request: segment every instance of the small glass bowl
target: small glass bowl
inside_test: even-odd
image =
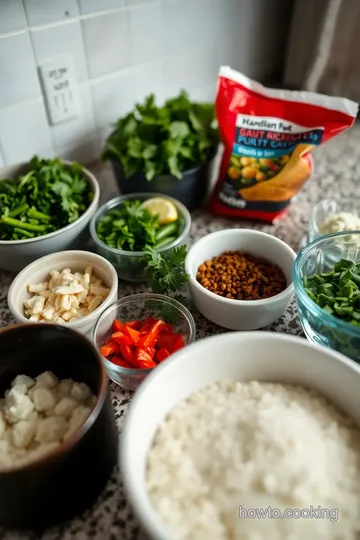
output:
[[[101,347],[106,337],[110,336],[112,325],[115,319],[125,322],[129,320],[143,320],[148,316],[159,318],[173,325],[174,331],[180,333],[183,337],[185,346],[194,342],[196,337],[196,329],[195,322],[192,315],[184,305],[173,299],[160,295],[149,293],[142,293],[125,297],[117,301],[108,307],[100,316],[96,323],[93,333],[93,339],[97,348]],[[120,386],[132,391],[136,390],[140,384],[153,368],[145,369],[129,369],[116,365],[102,356],[109,378]]]
[[[356,263],[360,263],[360,231],[347,231],[324,236],[313,241],[299,253],[294,263],[293,276],[299,316],[302,327],[306,336],[311,342],[332,348],[360,363],[360,328],[346,322],[328,313],[312,300],[306,292],[303,285],[303,277],[330,271],[334,264],[342,258],[351,260]]]
[[[183,204],[172,198],[161,194],[153,193],[134,193],[126,195],[120,196],[110,200],[99,208],[93,217],[90,223],[90,233],[96,249],[97,253],[105,258],[112,263],[116,270],[120,279],[131,282],[143,282],[147,281],[145,274],[145,266],[142,259],[144,254],[142,251],[128,251],[109,247],[97,235],[96,228],[98,220],[108,212],[122,205],[124,201],[131,200],[137,200],[144,201],[150,198],[159,197],[168,199],[176,206],[180,222],[180,236],[168,245],[155,251],[159,253],[164,254],[171,252],[173,248],[187,243],[191,225],[191,217],[189,212]]]
[[[359,215],[360,209],[360,202],[357,198],[352,199],[351,198],[338,200],[332,199],[325,199],[316,204],[311,211],[309,223],[309,240],[311,242],[317,238],[324,236],[324,234],[320,232],[319,228],[326,218],[332,215],[342,212],[346,212]]]

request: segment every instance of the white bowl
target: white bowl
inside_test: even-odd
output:
[[[360,366],[337,352],[311,344],[302,338],[267,332],[235,332],[218,335],[202,340],[183,349],[172,356],[150,374],[137,391],[129,409],[120,441],[120,460],[125,487],[128,497],[142,528],[151,540],[171,540],[152,506],[147,494],[145,478],[147,455],[157,428],[171,410],[179,403],[201,388],[218,380],[247,381],[253,380],[297,384],[317,390],[354,419],[360,427],[360,406],[358,396],[360,381]]]
[[[18,272],[31,262],[48,254],[71,249],[78,249],[84,244],[89,236],[88,225],[98,206],[99,202],[100,190],[99,185],[94,175],[88,169],[83,168],[84,176],[93,192],[94,196],[89,206],[83,214],[76,220],[70,224],[58,230],[42,236],[28,239],[13,241],[8,241],[0,240],[0,268],[10,271]],[[16,178],[20,175],[26,173],[29,167],[29,163],[24,163],[19,165],[7,167],[0,170],[0,178]],[[69,161],[63,160],[63,163],[70,165]]]
[[[292,281],[292,271],[296,253],[286,243],[271,235],[256,230],[240,229],[227,229],[208,234],[193,245],[189,251],[185,263],[185,269],[190,276],[189,283],[190,294],[195,305],[202,315],[219,326],[233,330],[255,330],[269,325],[282,316],[290,303],[294,293],[294,289]],[[265,259],[280,266],[285,276],[288,286],[284,291],[274,297],[258,300],[239,300],[224,298],[209,291],[198,282],[196,278],[198,267],[206,261],[220,255],[227,250],[240,250]]]
[[[56,270],[60,271],[66,268],[70,268],[74,272],[84,272],[86,266],[91,265],[96,276],[101,279],[106,287],[110,288],[110,293],[101,305],[90,314],[80,319],[66,323],[66,326],[79,331],[84,334],[90,336],[97,320],[101,313],[111,304],[117,300],[118,292],[118,276],[112,264],[102,257],[96,254],[90,252],[73,250],[75,251],[65,251],[45,256],[33,262],[21,271],[13,281],[9,289],[7,298],[9,308],[16,321],[20,323],[30,323],[29,319],[24,315],[24,302],[31,296],[27,290],[27,285],[35,283],[44,282],[51,271]]]

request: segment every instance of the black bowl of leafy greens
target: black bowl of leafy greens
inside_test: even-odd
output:
[[[147,248],[151,248],[154,255],[158,254],[165,258],[171,255],[175,247],[187,244],[191,223],[191,217],[186,207],[179,201],[161,194],[135,193],[114,198],[101,206],[93,217],[90,224],[90,233],[97,252],[112,263],[121,279],[132,282],[145,282],[149,280],[146,270],[148,260],[145,255]],[[154,211],[148,203],[159,200],[168,205],[170,212],[165,222],[159,219],[160,215]]]
[[[140,192],[163,193],[180,201],[191,211],[201,205],[208,192],[212,166],[219,141],[213,103],[194,103],[183,90],[178,97],[167,100],[162,107],[156,106],[154,95],[150,95],[143,104],[137,104],[132,112],[117,121],[115,130],[107,140],[102,158],[110,160],[120,189],[123,194]]]
[[[88,235],[88,225],[98,206],[100,190],[96,178],[86,169],[79,164],[58,159],[42,159],[35,156],[27,163],[2,169],[0,183],[0,268],[18,272],[31,262],[41,257],[54,252],[83,247]]]
[[[299,253],[294,263],[293,278],[297,301],[299,317],[306,337],[312,342],[332,348],[360,363],[360,231],[346,231],[319,237],[312,242]]]

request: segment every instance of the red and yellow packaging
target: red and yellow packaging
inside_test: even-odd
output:
[[[331,97],[309,92],[270,89],[227,67],[221,67],[219,75],[216,102],[216,113],[224,149],[218,182],[210,200],[210,210],[216,214],[272,222],[284,213],[294,197],[311,175],[312,169],[311,151],[315,148],[351,127],[355,120],[359,105],[345,98]]]

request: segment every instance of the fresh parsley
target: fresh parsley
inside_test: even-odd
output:
[[[146,307],[152,312],[156,312],[158,317],[160,317],[168,323],[175,324],[179,322],[180,314],[178,308],[172,304],[170,296],[187,307],[190,307],[188,299],[183,294],[172,294],[181,290],[188,281],[189,277],[185,270],[184,264],[187,253],[187,247],[183,245],[173,249],[170,253],[162,255],[158,253],[152,248],[147,246],[144,251],[145,252],[144,259],[146,263],[146,272],[147,276],[150,280],[150,286],[153,293],[165,295],[169,297],[169,301],[166,305],[155,300],[148,302]]]
[[[29,172],[15,180],[0,180],[0,240],[19,240],[41,236],[59,229],[71,223],[81,216],[88,207],[93,197],[90,187],[85,179],[82,166],[76,162],[66,166],[60,159],[41,159],[36,156],[29,162]]]
[[[128,251],[142,251],[148,245],[156,249],[165,246],[170,243],[179,236],[179,219],[172,223],[167,225],[160,225],[156,214],[152,214],[147,209],[142,206],[142,202],[138,200],[132,200],[130,201],[125,201],[118,207],[105,213],[97,222],[96,227],[96,231],[99,238],[111,248],[122,249]]]
[[[103,154],[103,159],[114,159],[120,161],[124,169],[126,178],[130,177],[135,173],[143,172],[149,182],[155,175],[170,174],[180,179],[184,171],[198,166],[204,163],[213,155],[218,143],[218,130],[215,124],[214,106],[210,103],[197,103],[191,102],[186,92],[182,91],[178,97],[167,100],[161,108],[155,104],[155,98],[153,94],[149,95],[143,104],[137,104],[133,111],[117,121],[114,133],[108,138]]]
[[[188,281],[189,277],[185,270],[184,264],[187,253],[187,247],[184,245],[174,248],[168,253],[162,255],[147,245],[144,250],[144,257],[147,264],[146,269],[147,274],[150,280],[151,289],[155,293],[168,295],[169,293],[179,291]]]

